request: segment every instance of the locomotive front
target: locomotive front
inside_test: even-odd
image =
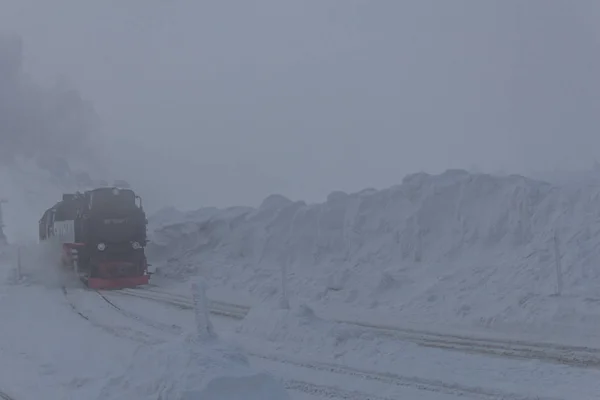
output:
[[[149,277],[145,253],[147,221],[140,198],[130,189],[108,188],[100,188],[85,193],[84,207],[77,219],[75,227],[77,242],[82,243],[78,250],[78,271],[86,276],[88,287],[105,289],[114,288],[131,287],[148,283]]]

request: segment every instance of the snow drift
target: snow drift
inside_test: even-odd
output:
[[[310,353],[319,354],[324,357],[338,357],[342,354],[359,350],[365,346],[366,340],[373,340],[375,335],[356,326],[330,321],[317,316],[312,308],[304,304],[287,308],[274,307],[264,303],[251,308],[248,314],[236,328],[236,332],[247,338],[257,339],[265,343],[278,344],[285,343],[286,350],[306,356]]]
[[[308,205],[300,201],[294,202],[279,196],[271,196],[257,209],[241,208],[236,212],[211,213],[203,219],[164,226],[154,232],[151,253],[161,275],[178,278],[198,274],[209,277],[212,285],[250,293],[262,299],[281,297],[282,273],[286,278],[292,301],[393,310],[398,322],[410,318],[437,322],[464,319],[486,324],[512,320],[538,322],[569,314],[564,307],[586,313],[592,303],[600,298],[600,268],[600,189],[594,185],[560,186],[520,176],[497,176],[450,170],[438,175],[419,173],[407,176],[401,184],[384,190],[366,190],[352,194],[333,192],[325,203]],[[562,298],[554,298],[557,288],[556,247],[561,260]]]
[[[288,395],[280,382],[267,373],[253,371],[243,353],[222,344],[202,342],[194,336],[153,347],[140,346],[132,359],[131,365],[118,376],[109,379],[97,398],[111,400],[111,399],[152,400],[158,399],[173,400],[289,400]]]

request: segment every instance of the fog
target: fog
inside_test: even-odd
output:
[[[57,160],[72,160],[80,163],[85,159],[87,163],[93,157],[94,151],[90,145],[90,139],[94,134],[95,117],[92,105],[82,99],[77,91],[64,82],[58,81],[48,87],[38,84],[25,74],[23,68],[23,41],[16,35],[5,34],[0,37],[0,165],[5,166],[14,164],[17,158],[35,159],[40,166],[54,171],[58,174],[69,172],[69,167],[62,171],[66,164]]]
[[[319,202],[332,190],[356,191],[368,187],[380,188],[399,183],[404,175],[418,171],[439,172],[448,168],[475,168],[482,171],[527,172],[590,167],[600,155],[599,113],[600,107],[600,7],[593,1],[536,0],[522,1],[454,1],[256,0],[252,1],[64,0],[3,0],[0,9],[0,27],[21,37],[23,45],[23,67],[34,80],[50,85],[59,77],[75,87],[83,100],[93,103],[95,123],[82,136],[113,173],[135,184],[153,207],[168,204],[187,209],[202,206],[255,205],[272,192],[293,198]]]

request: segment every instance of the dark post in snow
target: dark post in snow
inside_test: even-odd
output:
[[[214,339],[216,336],[210,317],[210,305],[206,295],[206,284],[204,279],[197,278],[195,282],[193,282],[191,286],[196,324],[196,334],[197,338],[203,341]]]
[[[288,260],[286,256],[286,258],[281,264],[281,290],[280,307],[284,309],[289,309],[290,307],[288,295],[287,290],[287,264]]]
[[[556,296],[560,296],[562,292],[562,288],[563,284],[562,279],[562,270],[560,250],[560,245],[558,236],[555,232],[554,239],[554,251],[555,255],[556,273]]]
[[[18,281],[20,281],[22,277],[22,268],[21,253],[21,249],[20,245],[17,249],[17,258],[16,277]]]
[[[0,246],[8,244],[7,243],[7,239],[5,234],[3,230],[4,226],[3,222],[2,205],[3,204],[7,202],[5,199],[0,199]]]

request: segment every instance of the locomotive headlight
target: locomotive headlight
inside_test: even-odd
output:
[[[139,242],[133,242],[132,245],[133,249],[137,249],[136,250],[141,248],[142,247]]]
[[[97,245],[97,249],[100,251],[104,251],[106,247],[107,246],[103,243],[100,243]]]

